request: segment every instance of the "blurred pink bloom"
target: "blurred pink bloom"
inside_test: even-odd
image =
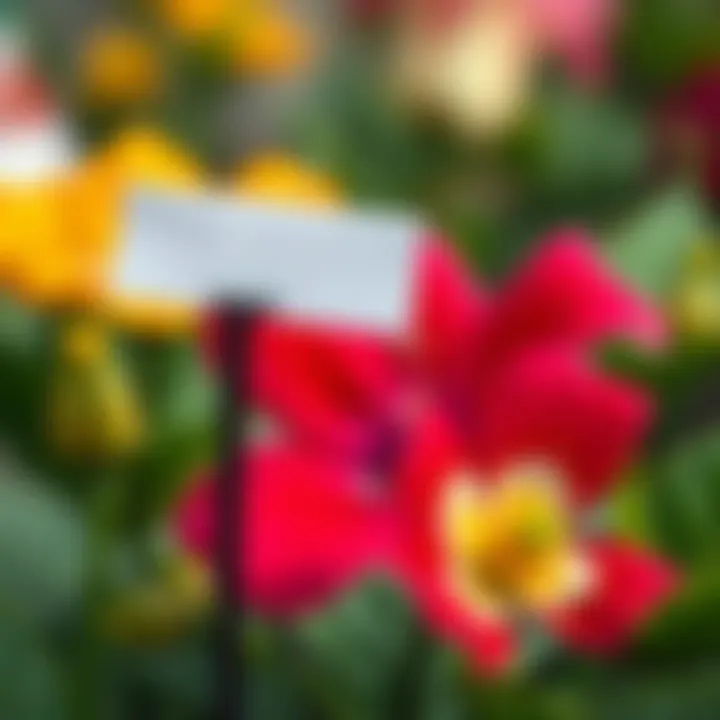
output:
[[[610,36],[614,30],[617,12],[616,0],[406,0],[354,0],[351,4],[354,16],[361,19],[378,19],[391,17],[400,10],[416,17],[423,17],[427,23],[439,30],[446,30],[462,23],[478,8],[497,7],[516,8],[528,19],[541,46],[564,57],[574,72],[582,78],[605,67]]]
[[[527,0],[537,35],[544,47],[564,60],[575,77],[584,81],[594,81],[602,77],[608,68],[611,39],[615,27],[616,15],[616,7],[615,0]]]
[[[405,100],[420,111],[446,119],[456,129],[471,136],[494,136],[516,121],[524,109],[540,64],[547,57],[558,59],[578,82],[594,84],[603,79],[609,68],[611,43],[616,24],[616,0],[436,0],[378,1],[358,0],[352,13],[365,22],[395,18],[399,29],[397,60],[398,89]]]

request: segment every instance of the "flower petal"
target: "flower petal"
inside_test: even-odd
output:
[[[463,392],[467,389],[459,386],[468,379],[469,363],[473,358],[472,350],[486,309],[483,296],[476,281],[447,242],[439,238],[431,238],[423,244],[421,252],[415,302],[415,330],[418,336],[421,359],[425,368],[435,380],[440,382],[442,391]]]
[[[620,648],[630,637],[678,587],[679,579],[677,571],[661,560],[627,544],[610,541],[601,541],[590,547],[589,558],[595,574],[594,587],[586,597],[577,600],[559,612],[550,621],[556,632],[568,642],[580,648],[600,652],[611,652]]]
[[[274,316],[268,316],[260,323],[255,340],[253,386],[258,406],[274,414],[291,436],[326,449],[355,455],[371,451],[377,434],[385,430],[385,420],[392,414],[400,386],[399,355],[380,339],[365,333],[343,329],[307,326]],[[213,356],[217,343],[218,323],[210,319],[206,327],[206,345]]]
[[[246,515],[237,533],[242,588],[253,605],[265,611],[281,613],[301,611],[323,601],[363,572],[385,563],[394,551],[394,526],[387,508],[371,490],[335,464],[296,451],[265,448],[254,452],[249,462],[246,495],[242,501],[242,510]],[[203,480],[191,489],[178,508],[176,526],[181,541],[191,550],[208,560],[212,557],[216,527],[213,483]]]
[[[651,345],[659,344],[664,339],[665,327],[661,314],[645,301],[630,287],[613,274],[601,260],[592,242],[581,230],[568,229],[555,232],[523,269],[510,280],[499,297],[482,339],[481,351],[493,368],[507,361],[511,356],[531,347],[546,344],[586,345],[613,336],[623,336]]]
[[[591,502],[601,494],[629,461],[640,443],[651,416],[649,398],[640,390],[624,382],[601,374],[587,365],[578,354],[564,349],[546,348],[527,355],[509,366],[497,377],[493,388],[486,392],[476,435],[476,451],[481,465],[497,469],[526,460],[539,460],[556,466],[568,478],[571,497],[580,502]]]
[[[358,333],[294,327],[285,322],[267,323],[258,342],[257,384],[261,402],[290,424],[290,428],[306,438],[350,453],[370,452],[374,434],[392,414],[399,390],[398,364],[389,347],[376,338]]]
[[[530,0],[528,5],[537,34],[547,50],[561,57],[568,65],[570,70],[578,81],[592,81],[602,76],[608,61],[612,33],[614,29],[617,12],[615,0]]]
[[[511,625],[502,619],[474,612],[458,600],[434,579],[426,578],[416,578],[413,587],[413,593],[418,603],[432,627],[448,640],[456,644],[467,653],[473,664],[484,674],[495,675],[507,670],[516,655],[516,639]]]
[[[498,620],[475,612],[453,593],[445,561],[441,528],[441,511],[444,501],[443,494],[448,482],[453,482],[465,463],[451,426],[442,415],[428,412],[419,421],[408,444],[397,481],[397,510],[400,520],[398,537],[401,544],[396,557],[398,572],[408,585],[410,593],[431,624],[438,632],[464,649],[479,668],[486,672],[497,672],[506,668],[514,654],[514,639],[510,627]]]
[[[397,494],[398,511],[401,517],[405,557],[404,562],[415,571],[432,574],[438,571],[441,545],[438,535],[442,492],[457,470],[463,468],[464,460],[451,427],[441,415],[428,412],[419,419],[408,440],[405,454],[401,460],[395,489]]]

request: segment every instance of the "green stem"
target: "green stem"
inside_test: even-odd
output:
[[[108,569],[111,561],[117,533],[117,519],[121,506],[123,483],[116,473],[105,471],[95,476],[93,489],[89,496],[85,513],[86,545],[87,558],[82,619],[78,651],[76,697],[76,717],[80,720],[92,720],[102,717],[107,707],[107,693],[108,687],[106,669],[107,649],[102,630],[103,617],[108,596]]]

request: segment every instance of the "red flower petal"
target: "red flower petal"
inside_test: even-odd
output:
[[[500,296],[482,338],[481,353],[491,368],[503,363],[513,355],[534,346],[549,344],[585,345],[612,336],[623,336],[656,345],[663,339],[665,330],[661,315],[611,272],[601,261],[593,244],[581,231],[570,229],[556,232],[522,270],[510,280]]]
[[[397,348],[372,335],[355,330],[312,327],[276,317],[268,317],[260,325],[256,339],[254,386],[258,404],[274,413],[293,434],[317,444],[324,450],[328,448],[357,456],[374,450],[374,446],[393,425],[402,409],[403,394],[411,384],[412,370]],[[469,365],[484,307],[481,295],[473,279],[449,245],[435,238],[424,243],[420,253],[415,288],[413,327],[418,347],[415,357],[443,399],[456,403],[468,394]],[[218,324],[212,318],[205,326],[205,344],[212,356],[216,354]]]
[[[433,238],[424,244],[419,263],[419,280],[416,287],[415,312],[414,324],[418,335],[421,359],[427,371],[450,392],[463,392],[468,389],[458,386],[467,379],[475,345],[483,316],[486,309],[483,296],[474,278],[448,243],[439,238]]]
[[[446,570],[441,552],[441,542],[438,536],[442,493],[448,481],[452,480],[454,472],[463,469],[464,461],[450,427],[441,415],[429,413],[420,420],[408,444],[397,482],[398,507],[401,549],[397,556],[399,573],[407,582],[409,590],[433,627],[442,635],[461,646],[481,670],[492,673],[505,669],[514,655],[514,638],[510,627],[503,623],[475,613],[455,596],[445,584]]]
[[[590,558],[596,575],[594,590],[585,598],[579,600],[564,609],[551,619],[551,623],[558,634],[568,642],[580,648],[597,652],[611,652],[620,648],[631,636],[676,589],[679,583],[678,573],[662,560],[631,546],[617,542],[604,541],[595,543],[590,549]]]
[[[386,507],[364,486],[335,465],[294,451],[266,449],[255,452],[250,461],[248,483],[243,501],[244,521],[236,533],[242,560],[241,571],[245,593],[253,605],[270,612],[297,612],[320,602],[371,567],[385,563],[394,551],[394,527]],[[212,483],[204,481],[192,488],[179,507],[176,517],[176,526],[182,542],[192,551],[209,560],[212,556],[215,533],[214,489]]]
[[[464,461],[451,428],[441,415],[428,413],[419,420],[406,445],[406,453],[401,461],[395,488],[397,495],[398,508],[404,532],[403,538],[406,564],[416,572],[434,574],[438,569],[440,543],[437,537],[439,505],[442,491],[453,472],[463,468]]]
[[[578,355],[562,349],[547,348],[527,355],[507,368],[496,378],[495,386],[486,392],[477,434],[476,451],[481,465],[500,468],[514,461],[537,459],[555,464],[567,475],[573,496],[580,502],[590,502],[602,493],[632,457],[642,438],[650,417],[648,397],[636,388],[621,381],[602,375],[586,365]]]
[[[393,413],[400,386],[398,359],[385,344],[373,337],[357,333],[295,327],[283,322],[266,324],[258,342],[257,386],[262,403],[290,425],[291,429],[312,440],[343,451],[357,453],[369,450],[373,434]]]
[[[431,625],[438,633],[457,645],[466,652],[473,663],[482,673],[493,675],[506,671],[516,656],[516,639],[512,626],[506,621],[476,613],[469,607],[463,604],[437,583],[438,578],[426,577],[415,577],[412,591]]]
[[[326,449],[355,454],[368,451],[379,425],[392,413],[400,385],[400,362],[398,354],[379,338],[358,331],[320,328],[300,324],[269,315],[260,324],[255,340],[253,386],[257,404],[264,409],[273,412],[291,434]],[[216,354],[218,323],[211,318],[205,328],[205,344],[212,356]]]

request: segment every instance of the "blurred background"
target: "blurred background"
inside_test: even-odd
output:
[[[297,633],[258,621],[249,634],[251,717],[282,718],[631,718],[701,720],[720,716],[720,571],[720,50],[720,8],[716,0],[226,0],[0,0],[0,717],[10,720],[57,718],[206,718],[212,685],[206,638],[213,594],[208,569],[177,546],[167,522],[180,492],[213,455],[215,383],[197,340],[197,319],[177,307],[131,303],[109,293],[105,277],[123,233],[123,199],[138,184],[190,190],[208,189],[307,206],[391,205],[419,212],[448,236],[475,272],[497,283],[522,262],[545,231],[559,224],[580,224],[594,233],[601,253],[663,309],[675,333],[672,345],[654,357],[623,347],[607,348],[606,365],[649,386],[658,402],[658,422],[646,451],[607,511],[621,533],[663,550],[686,570],[689,580],[680,598],[617,663],[598,663],[538,648],[518,678],[472,681],[444,651],[433,651],[397,590],[382,583],[366,583]]]

